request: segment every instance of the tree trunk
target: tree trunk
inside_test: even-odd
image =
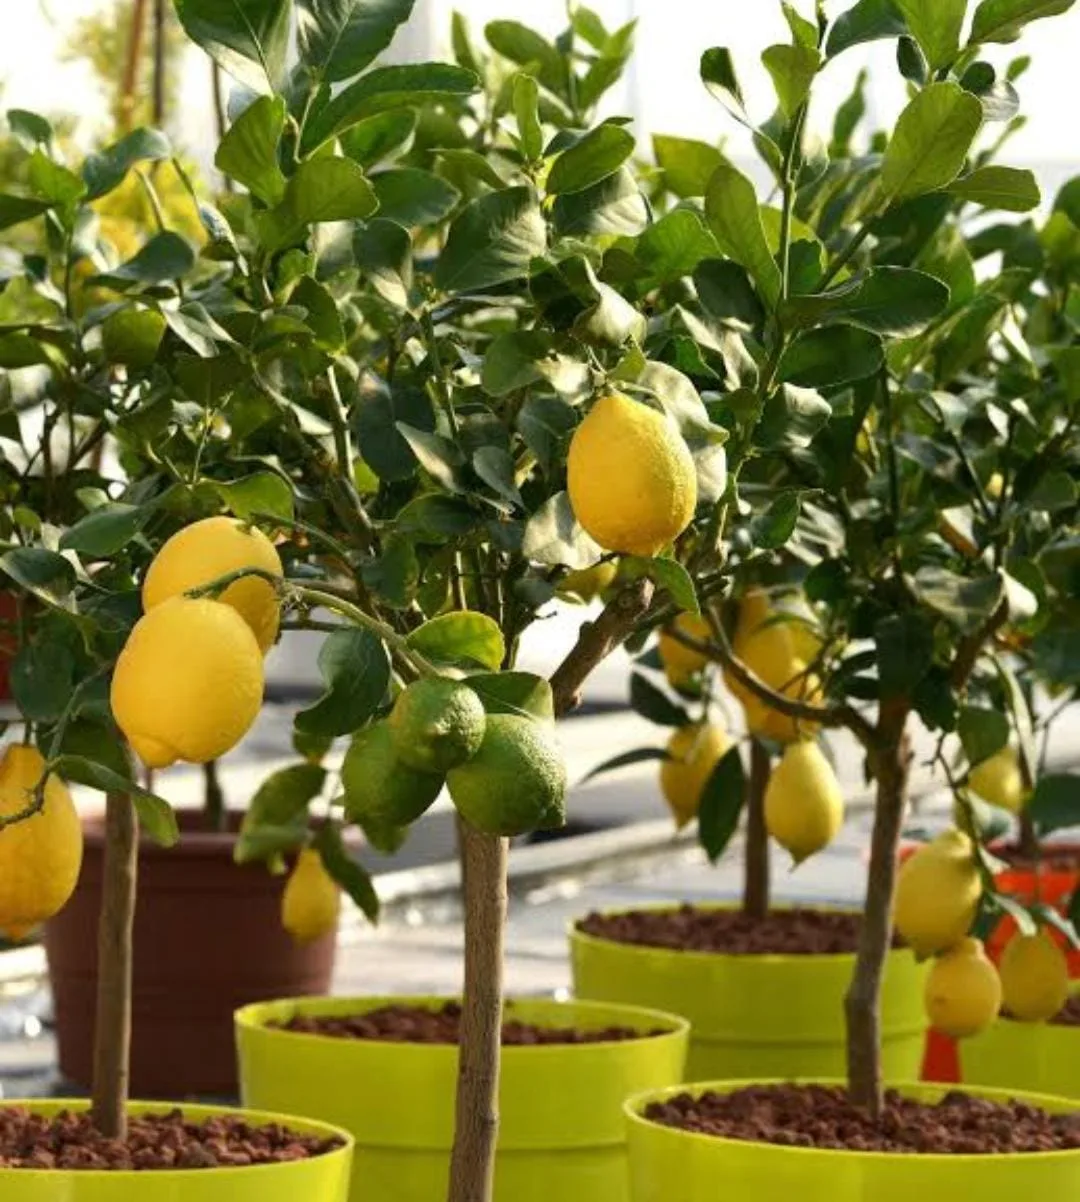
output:
[[[507,840],[478,832],[459,821],[464,907],[465,948],[464,987],[454,1145],[451,1163],[448,1202],[490,1202],[492,1197],[495,1151],[498,1132],[498,1087],[503,998],[503,952],[507,899]]]
[[[203,765],[204,785],[204,807],[209,830],[220,833],[227,829],[227,807],[223,789],[221,785],[217,760],[210,760]]]
[[[1040,851],[1038,835],[1035,825],[1029,813],[1025,810],[1021,811],[1019,819],[1019,850],[1024,857],[1033,861],[1038,859]]]
[[[770,896],[770,872],[768,835],[765,822],[764,801],[771,769],[769,752],[760,741],[754,737],[751,741],[750,772],[747,795],[747,814],[743,908],[746,915],[756,921],[764,920],[768,912]]]
[[[152,120],[155,127],[163,128],[166,114],[166,39],[167,35],[166,16],[166,0],[154,0],[153,19],[153,69]]]
[[[907,705],[885,704],[878,724],[882,742],[873,759],[877,785],[867,891],[854,972],[846,998],[848,1083],[852,1102],[877,1117],[882,1109],[882,1076],[880,1058],[880,998],[885,966],[892,939],[893,903],[898,853],[911,757],[905,732]]]
[[[99,1131],[111,1139],[125,1136],[131,1028],[132,935],[136,898],[138,835],[135,808],[127,795],[109,793],[106,802],[106,826],[101,913],[99,927],[98,970],[92,1120]]]
[[[130,132],[134,124],[144,32],[146,24],[146,0],[133,0],[127,49],[121,85],[119,109],[120,133]]]

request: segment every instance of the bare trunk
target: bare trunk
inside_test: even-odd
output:
[[[1033,861],[1039,858],[1040,850],[1037,830],[1027,810],[1021,812],[1019,820],[1019,850],[1024,857]]]
[[[133,129],[144,34],[146,23],[147,0],[133,0],[131,20],[127,52],[121,84],[119,112],[121,133],[126,133]]]
[[[209,830],[220,833],[226,829],[227,821],[227,810],[225,797],[220,781],[217,760],[210,760],[203,765],[205,792],[204,799],[205,811]]]
[[[764,920],[768,912],[770,896],[770,873],[768,835],[765,822],[764,800],[771,769],[769,752],[758,739],[752,739],[750,745],[751,750],[750,769],[747,797],[747,814],[743,908],[747,916],[757,921]]]
[[[165,124],[166,108],[166,0],[154,0],[153,21],[153,51],[154,55],[153,74],[153,93],[152,116],[153,124],[159,128]]]
[[[106,802],[106,829],[101,913],[99,926],[98,971],[92,1118],[100,1133],[111,1138],[122,1138],[126,1131],[131,1014],[132,937],[136,898],[138,835],[135,809],[127,795],[109,793]]]
[[[880,1055],[880,999],[885,966],[891,945],[893,925],[893,905],[898,851],[903,819],[911,754],[905,732],[907,705],[884,706],[878,729],[883,739],[874,759],[877,786],[867,890],[854,973],[845,1001],[847,1025],[847,1057],[849,1090],[852,1102],[876,1116],[880,1114],[882,1101],[882,1077]]]
[[[465,973],[454,1145],[451,1163],[448,1202],[491,1202],[493,1185],[495,1153],[498,1131],[498,1089],[503,997],[503,952],[507,899],[507,840],[478,832],[461,822],[459,826],[465,918]]]

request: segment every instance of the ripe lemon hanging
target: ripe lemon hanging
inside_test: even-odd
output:
[[[672,543],[692,521],[698,496],[694,461],[675,423],[666,415],[616,392],[599,399],[575,431],[568,453],[568,495],[578,523],[604,549],[652,558]]]
[[[999,966],[1004,1008],[1012,1017],[1025,1022],[1049,1021],[1065,1007],[1069,991],[1069,973],[1066,955],[1044,929],[1035,935],[1015,935],[1005,948]]]
[[[983,889],[971,839],[960,830],[950,829],[916,851],[901,867],[898,875],[893,918],[898,932],[918,956],[925,956],[944,951],[960,942],[967,934],[975,918]]]
[[[669,758],[661,762],[660,783],[663,795],[674,817],[677,827],[681,829],[696,817],[699,811],[704,790],[718,762],[731,749],[732,741],[726,730],[716,723],[700,723],[677,728],[670,737],[667,747]]]
[[[981,941],[974,938],[965,938],[936,959],[927,977],[924,996],[925,1009],[932,1029],[956,1039],[972,1037],[988,1028],[997,1018],[1002,1002],[1002,987],[996,968],[985,955]]]
[[[312,942],[336,930],[340,911],[340,888],[326,870],[319,852],[309,847],[300,851],[296,864],[287,881],[282,895],[281,918],[283,927],[298,943]]]
[[[752,735],[779,743],[788,744],[813,738],[819,729],[819,724],[784,714],[766,703],[753,694],[749,694],[744,702],[747,729]],[[789,699],[811,705],[821,705],[824,698],[821,682],[815,674],[807,671],[801,661],[796,660],[791,663],[792,676],[783,684],[775,687],[776,691]]]
[[[37,814],[0,830],[0,931],[13,939],[22,939],[41,923],[57,914],[73,893],[82,863],[83,837],[80,820],[66,785],[54,775],[50,775],[45,787],[43,807]],[[26,745],[10,745],[0,758],[0,815],[8,817],[24,810],[33,801],[33,792],[41,781],[46,762],[36,748]]]
[[[142,591],[144,609],[148,611],[165,601],[207,584],[224,575],[243,568],[256,568],[278,577],[284,576],[282,564],[276,548],[261,531],[228,516],[216,516],[193,523],[172,536],[161,548],[148,569]],[[252,576],[240,579],[229,585],[216,599],[234,608],[250,626],[263,652],[270,648],[277,637],[280,618],[280,605],[273,586],[264,579]]]
[[[212,600],[176,597],[152,608],[134,627],[117,661],[110,692],[114,718],[135,751],[148,767],[162,768],[180,759],[199,764],[222,756],[239,742],[254,722],[261,706],[264,686],[263,654],[248,624],[233,607]]]
[[[983,800],[1016,814],[1022,811],[1029,795],[1025,786],[1018,752],[1013,746],[1006,745],[993,755],[983,760],[971,769],[968,778],[969,787]]]
[[[659,638],[659,656],[669,683],[676,688],[686,685],[709,662],[706,655],[684,645],[666,631],[662,631]],[[705,616],[686,613],[680,613],[674,620],[673,626],[682,633],[697,640],[708,641],[711,636],[709,624]]]
[[[824,849],[838,834],[844,819],[843,794],[830,763],[816,742],[805,741],[790,744],[770,776],[764,800],[766,825],[770,835],[791,854],[796,864]]]

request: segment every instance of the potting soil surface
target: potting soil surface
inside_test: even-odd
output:
[[[852,1104],[842,1088],[788,1084],[750,1087],[723,1094],[710,1091],[696,1097],[687,1093],[648,1106],[644,1115],[656,1123],[706,1135],[792,1147],[869,1152],[967,1154],[1045,1152],[1080,1148],[1080,1110],[1058,1116],[1018,1101],[998,1102],[973,1097],[959,1090],[948,1091],[935,1105],[918,1102],[887,1090],[883,1112],[878,1120]]]

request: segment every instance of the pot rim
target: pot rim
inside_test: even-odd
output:
[[[336,1137],[342,1141],[342,1146],[319,1156],[270,1164],[239,1166],[218,1166],[213,1168],[136,1170],[0,1168],[0,1182],[9,1174],[18,1175],[18,1179],[54,1181],[65,1174],[82,1180],[147,1179],[168,1183],[181,1179],[189,1179],[196,1174],[233,1175],[260,1173],[314,1161],[320,1162],[354,1154],[356,1139],[348,1130],[320,1120],[240,1107],[218,1106],[206,1104],[132,1101],[126,1106],[129,1114],[166,1113],[179,1109],[182,1114],[202,1118],[225,1115],[241,1117],[255,1125],[279,1124],[301,1133]],[[60,1111],[85,1112],[90,1106],[88,1099],[34,1099],[2,1098],[0,1102],[0,1110],[19,1108],[36,1113],[55,1113]]]
[[[649,1102],[660,1101],[689,1092],[696,1096],[708,1091],[729,1092],[748,1086],[795,1085],[846,1086],[842,1079],[797,1079],[793,1081],[773,1078],[760,1080],[735,1080],[691,1083],[636,1094],[624,1101],[623,1112],[631,1127],[669,1131],[700,1146],[766,1149],[778,1155],[816,1159],[832,1156],[858,1159],[862,1161],[939,1164],[958,1160],[957,1154],[941,1153],[901,1153],[844,1149],[792,1147],[751,1140],[741,1140],[687,1131],[645,1118],[640,1111]],[[1059,1113],[1080,1112],[1080,1101],[1030,1091],[926,1082],[887,1083],[887,1087],[920,1096],[941,1095],[959,1089],[975,1097],[993,1101],[1020,1101]],[[1080,1160],[1080,1148],[1039,1152],[989,1153],[965,1154],[964,1158],[981,1164],[1014,1161],[1045,1163],[1071,1159]]]
[[[695,949],[679,949],[626,942],[592,934],[579,929],[582,916],[570,921],[566,929],[570,942],[593,947],[616,947],[626,950],[627,954],[667,962],[674,960],[702,962],[722,961],[768,963],[854,964],[856,952],[820,953],[765,953],[702,951]],[[740,904],[735,901],[679,902],[678,901],[648,902],[638,906],[619,906],[592,912],[606,917],[642,911],[674,910],[688,904],[698,909],[713,910],[736,910]],[[771,905],[770,910],[810,909],[861,916],[862,910],[853,904],[835,902],[809,903],[787,901]],[[910,955],[911,949],[904,947],[890,948],[889,956]]]
[[[349,1040],[327,1035],[297,1032],[269,1027],[266,1012],[278,1007],[294,1006],[297,1013],[316,1013],[325,1006],[335,1013],[349,1013],[347,1006],[356,1005],[360,1014],[387,1004],[427,1007],[460,1000],[460,995],[411,995],[305,997],[284,998],[247,1005],[234,1012],[234,1024],[240,1029],[269,1033],[272,1037],[297,1041],[298,1045],[325,1048],[329,1042],[398,1049],[402,1055],[457,1056],[458,1044],[380,1040]],[[645,1027],[646,1023],[665,1028],[659,1035],[643,1029],[636,1039],[600,1040],[577,1044],[512,1045],[501,1048],[501,1056],[538,1058],[543,1055],[553,1056],[578,1051],[599,1051],[620,1048],[629,1049],[667,1039],[689,1039],[691,1024],[684,1017],[667,1012],[633,1005],[548,997],[509,996],[505,1001],[506,1008],[521,1004],[570,1009],[629,1020],[624,1025]]]

